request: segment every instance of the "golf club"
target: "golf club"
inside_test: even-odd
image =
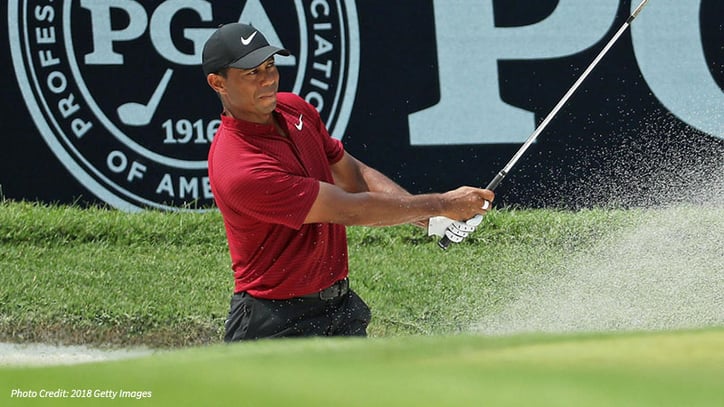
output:
[[[549,123],[600,61],[638,15],[649,0],[643,0],[633,12],[630,16],[574,84],[530,136],[507,164],[493,179],[486,187],[486,189],[493,190],[498,186],[529,147],[542,132]],[[448,229],[438,243],[439,247],[445,250],[452,242],[448,236],[452,232]],[[476,227],[482,222],[482,215],[477,215],[472,218],[464,222],[470,226]],[[484,209],[490,205],[486,202]]]

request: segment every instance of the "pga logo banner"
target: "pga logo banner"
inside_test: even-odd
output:
[[[132,211],[144,208],[175,209],[203,209],[212,205],[213,199],[207,175],[207,156],[209,145],[219,124],[220,103],[208,86],[201,70],[201,53],[205,41],[220,24],[235,22],[251,23],[265,34],[270,43],[288,48],[294,56],[277,58],[281,79],[280,90],[298,93],[318,109],[334,137],[341,139],[349,118],[357,85],[359,51],[357,18],[354,0],[311,0],[223,2],[200,0],[137,1],[131,0],[10,0],[8,6],[11,46],[14,67],[22,93],[36,126],[51,149],[75,178],[99,198],[117,208]]]
[[[10,42],[13,64],[22,94],[37,128],[56,156],[80,183],[102,200],[123,210],[205,208],[214,204],[207,176],[206,155],[219,122],[220,102],[206,84],[200,69],[202,44],[220,24],[238,21],[255,25],[271,43],[291,50],[293,57],[277,57],[281,78],[280,90],[296,92],[317,108],[335,139],[344,136],[356,96],[360,64],[360,50],[357,8],[355,0],[296,0],[213,2],[209,0],[8,0]],[[597,0],[594,5],[576,0],[559,0],[548,17],[525,26],[496,27],[492,2],[485,0],[458,2],[433,0],[436,43],[419,45],[436,49],[440,96],[435,104],[408,115],[409,146],[470,145],[480,146],[523,142],[536,125],[534,112],[511,105],[502,99],[499,60],[540,60],[575,55],[603,41],[610,33],[622,2],[618,0]],[[701,17],[702,0],[655,0],[630,29],[630,46],[643,80],[662,106],[672,115],[705,134],[724,140],[721,113],[724,109],[724,94],[715,80],[703,48]]]
[[[468,0],[464,7],[445,0],[433,0],[440,90],[440,99],[437,104],[409,115],[410,145],[441,145],[439,134],[447,134],[445,144],[476,144],[523,143],[536,126],[534,112],[522,109],[505,102],[500,93],[505,84],[500,82],[498,63],[507,60],[544,60],[577,54],[609,38],[622,0],[598,0],[589,2],[577,0],[559,0],[551,14],[542,20],[528,25],[513,27],[497,27],[494,22],[494,1]],[[709,66],[718,66],[712,61],[708,61],[703,48],[701,16],[703,0],[652,0],[644,12],[631,27],[631,49],[644,81],[661,104],[672,114],[695,129],[724,140],[724,122],[720,119],[724,108],[724,93],[716,81]],[[473,116],[477,122],[475,126],[459,126]],[[629,6],[632,13],[640,0],[633,0]],[[564,84],[561,89],[561,97],[569,85]],[[460,55],[465,55],[465,63],[460,65]]]

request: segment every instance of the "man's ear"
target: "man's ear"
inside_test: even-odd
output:
[[[212,89],[218,93],[222,93],[224,89],[225,85],[224,78],[220,75],[213,73],[207,74],[207,82]]]

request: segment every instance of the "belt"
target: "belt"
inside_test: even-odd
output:
[[[318,299],[326,301],[335,299],[347,294],[349,291],[349,281],[347,277],[343,279],[338,281],[333,284],[333,285],[318,292],[301,296],[297,298]]]

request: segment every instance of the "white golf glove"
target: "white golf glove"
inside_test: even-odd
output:
[[[437,216],[429,219],[428,228],[428,236],[433,236],[433,235],[441,237],[447,236],[449,240],[455,243],[459,243],[471,233],[475,230],[475,226],[468,225],[465,222],[455,221],[449,218],[441,216]]]

